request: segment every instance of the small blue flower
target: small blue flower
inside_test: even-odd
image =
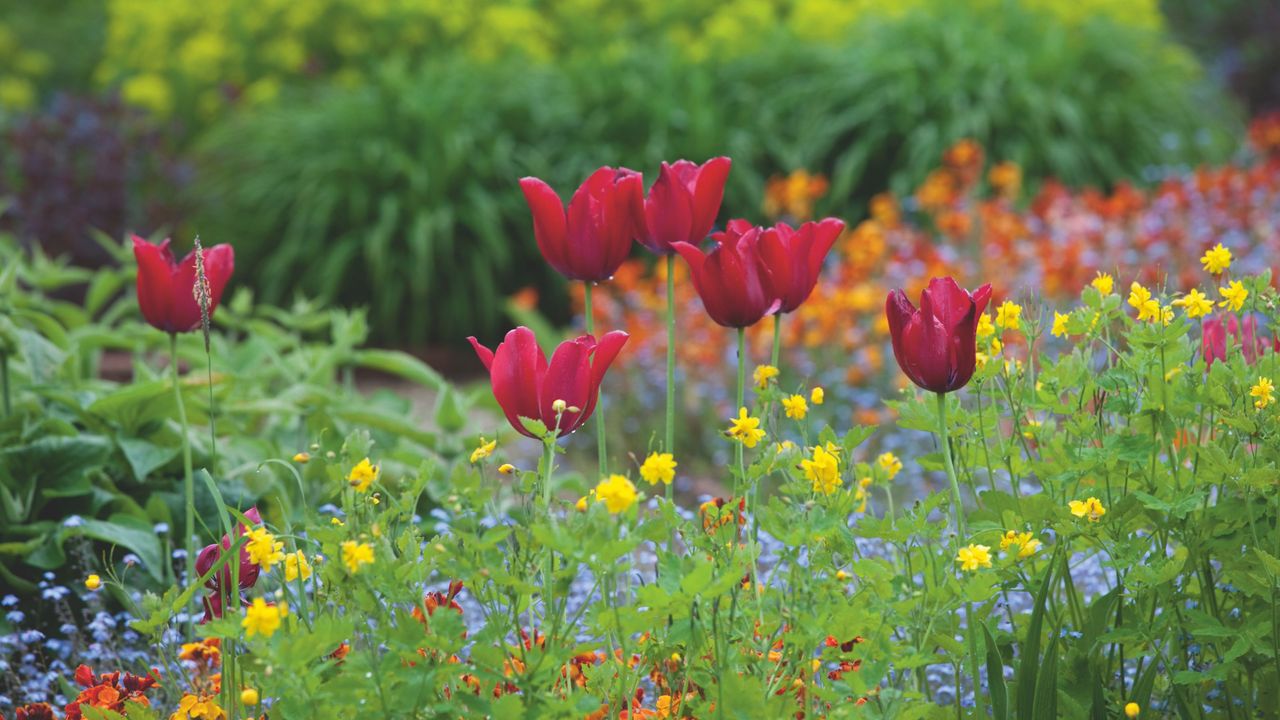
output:
[[[4,596],[3,599],[0,599],[0,606],[7,607],[12,607],[18,604],[19,600],[15,595],[10,594]]]
[[[75,528],[83,526],[84,520],[80,515],[72,515],[63,520],[63,526],[69,528]]]
[[[130,553],[125,555],[122,559],[126,566],[142,565],[142,562],[141,560],[136,554]]]
[[[170,533],[170,527],[167,523],[158,523],[153,526],[153,530],[156,534],[161,535]]]
[[[51,586],[44,589],[41,594],[43,599],[53,601],[58,601],[63,599],[69,595],[71,591],[67,588],[62,586]]]
[[[25,615],[22,611],[14,610],[6,613],[6,620],[12,624],[16,625],[22,623],[25,619]]]

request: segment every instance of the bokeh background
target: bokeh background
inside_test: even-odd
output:
[[[1122,181],[1152,185],[1170,169],[1226,162],[1243,145],[1245,121],[1280,103],[1280,5],[1262,0],[331,0],[222,0],[210,4],[154,0],[0,1],[0,224],[25,242],[89,266],[110,261],[93,234],[172,234],[182,247],[195,235],[237,247],[237,283],[267,302],[288,303],[298,296],[367,309],[375,342],[420,352],[460,350],[466,334],[491,338],[511,324],[509,297],[559,324],[572,312],[564,284],[539,258],[516,179],[535,174],[567,194],[594,166],[619,163],[653,175],[660,160],[729,154],[735,160],[722,216],[760,217],[768,180],[802,169],[825,178],[814,212],[860,221],[873,195],[888,190],[909,196],[957,139],[972,138],[992,157],[1018,163],[1028,198],[1047,179],[1108,191]]]

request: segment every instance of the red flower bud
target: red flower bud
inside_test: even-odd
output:
[[[777,311],[781,304],[772,272],[761,255],[760,246],[763,228],[753,226],[745,220],[731,220],[725,231],[712,235],[717,245],[705,254],[697,247],[683,241],[671,245],[689,264],[694,285],[710,317],[721,326],[739,328],[751,326],[767,315]]]
[[[535,238],[542,254],[549,264],[568,279],[597,282],[609,279],[629,255],[632,241],[643,231],[643,179],[639,173],[623,168],[602,167],[590,176],[575,192],[566,210],[556,192],[540,179],[529,177],[521,179],[520,183],[533,217]]]
[[[892,291],[886,299],[886,313],[896,360],[905,374],[921,388],[938,393],[946,393],[962,388],[971,379],[976,363],[976,318],[984,312],[991,295],[991,285],[985,284],[972,294],[962,288],[950,277],[932,279],[921,295],[920,309],[916,309],[900,289]]]
[[[167,239],[157,246],[135,235],[131,237],[137,266],[137,293],[140,309],[147,322],[158,329],[171,333],[190,332],[201,324],[201,311],[195,295],[196,257],[190,252],[180,263],[176,262],[169,246],[171,241]],[[209,290],[209,312],[212,317],[234,268],[234,251],[230,245],[222,244],[203,250],[204,264]]]
[[[818,222],[807,222],[794,230],[784,223],[779,223],[773,228],[765,230],[761,236],[760,251],[772,274],[781,302],[779,313],[788,313],[797,309],[809,297],[817,283],[826,256],[845,227],[844,221],[833,218],[828,218]]]
[[[686,160],[680,160],[673,164],[662,163],[659,177],[650,190],[644,202],[644,230],[639,239],[643,245],[657,254],[664,255],[674,252],[672,244],[676,242],[700,243],[711,231],[722,202],[724,187],[732,161],[726,157],[715,157],[700,166]]]

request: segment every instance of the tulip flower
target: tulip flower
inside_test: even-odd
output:
[[[196,258],[194,252],[190,253],[179,262],[175,261],[168,238],[157,246],[135,235],[132,239],[135,258],[138,266],[136,283],[139,306],[146,321],[154,327],[172,334],[192,331],[201,325],[201,310],[195,295]],[[222,244],[204,250],[203,258],[209,291],[209,313],[212,315],[234,270],[234,251],[230,245]]]
[[[761,235],[767,231],[744,220],[729,221],[725,231],[711,235],[717,246],[705,253],[694,245],[684,242],[672,243],[674,248],[689,265],[694,285],[710,317],[724,327],[743,328],[753,325],[767,315],[777,311],[781,304],[776,288],[773,273],[761,255]]]
[[[674,252],[672,244],[676,242],[700,243],[710,233],[721,205],[725,184],[732,161],[726,157],[715,157],[700,165],[682,159],[672,164],[662,163],[658,180],[653,185],[644,201],[644,231],[638,239],[644,246],[659,255],[669,255]]]
[[[789,313],[797,309],[810,295],[815,287],[826,256],[845,226],[842,220],[828,218],[818,222],[807,222],[794,230],[785,223],[779,223],[773,228],[764,230],[761,236],[760,252],[771,271],[781,303],[778,313]]]
[[[1256,317],[1248,316],[1241,320],[1233,314],[1227,316],[1225,321],[1217,317],[1204,320],[1202,327],[1202,353],[1208,368],[1217,360],[1227,360],[1226,349],[1226,339],[1228,335],[1239,345],[1247,364],[1252,365],[1266,351],[1267,345],[1265,339],[1258,334]]]
[[[597,341],[592,335],[584,335],[561,343],[548,362],[532,330],[522,326],[510,331],[493,352],[482,345],[473,337],[468,338],[481,361],[489,371],[494,396],[512,427],[528,437],[538,437],[522,423],[521,417],[540,421],[550,430],[558,429],[561,437],[576,431],[593,414],[604,374],[630,336],[626,332],[614,331],[606,334]]]
[[[946,393],[962,388],[971,379],[976,363],[976,318],[984,312],[991,295],[991,287],[987,283],[971,294],[949,277],[932,279],[921,295],[920,308],[913,306],[901,289],[895,290],[887,296],[886,311],[895,357],[903,372],[919,387],[937,393]]]
[[[205,584],[211,592],[205,599],[204,604],[206,611],[204,622],[222,615],[222,599],[223,589],[232,586],[232,575],[230,565],[224,567],[208,579]],[[218,563],[224,550],[230,551],[232,543],[230,537],[224,534],[220,542],[208,545],[200,552],[195,562],[195,571],[198,577],[202,577]],[[261,572],[259,566],[251,562],[247,550],[241,546],[239,558],[238,590],[247,590],[255,585]],[[243,514],[249,521],[255,524],[262,523],[259,511],[255,508],[251,508]],[[242,536],[248,532],[249,527],[240,522],[237,528],[237,534]]]
[[[642,234],[644,222],[643,178],[639,173],[623,168],[602,167],[590,176],[575,192],[566,209],[557,193],[543,180],[530,177],[521,179],[520,184],[533,217],[535,238],[541,252],[549,264],[568,279],[597,283],[609,279],[629,255],[632,241]]]

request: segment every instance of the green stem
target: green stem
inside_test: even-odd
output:
[[[666,418],[664,451],[674,455],[675,391],[675,345],[676,331],[675,308],[675,286],[674,281],[675,267],[674,254],[668,254],[667,259],[667,309],[666,388],[666,401],[665,410]],[[667,483],[665,490],[667,501],[673,500],[673,483]]]
[[[950,448],[947,401],[946,394],[941,392],[936,394],[939,423],[940,443],[943,454],[945,466],[952,492],[953,513],[956,530],[955,542],[956,556],[958,557],[962,537],[967,537],[961,503],[961,495]],[[969,648],[969,662],[973,683],[975,706],[981,697],[981,681],[979,671],[979,653],[975,625],[977,621],[974,612],[972,602],[966,602],[966,631]]]
[[[0,353],[0,386],[2,386],[3,402],[4,411],[6,417],[12,413],[11,396],[9,374],[8,355],[5,353]]]
[[[607,455],[604,416],[598,396],[596,405],[595,418],[599,465],[599,474],[602,479],[607,476]],[[588,334],[594,336],[593,297],[593,284],[589,282],[584,282],[584,309],[586,330]]]
[[[737,343],[738,365],[736,393],[736,405],[733,415],[737,416],[739,409],[745,407],[746,358],[745,339],[745,328],[737,328]],[[735,459],[740,474],[734,485],[734,499],[738,498],[739,483],[745,479],[744,446],[740,441],[735,443]]]
[[[184,545],[188,570],[187,581],[192,582],[198,577],[195,567],[196,556],[194,538],[195,523],[193,466],[188,421],[180,386],[178,346],[178,337],[176,333],[170,333],[170,344],[171,354],[170,365],[174,396],[179,422],[182,428],[182,440],[185,505]]]
[[[543,508],[546,513],[550,526],[554,530],[556,523],[555,516],[551,506],[552,500],[552,478],[555,460],[555,439],[544,440],[546,450],[542,469],[543,473],[541,485]],[[543,611],[545,625],[547,615],[552,612],[554,599],[554,556],[551,548],[546,548],[547,555],[544,565],[544,606]],[[532,607],[530,607],[530,624],[532,628]]]
[[[783,317],[780,312],[774,316],[773,340],[771,358],[771,365],[776,368],[780,368],[781,328]]]

